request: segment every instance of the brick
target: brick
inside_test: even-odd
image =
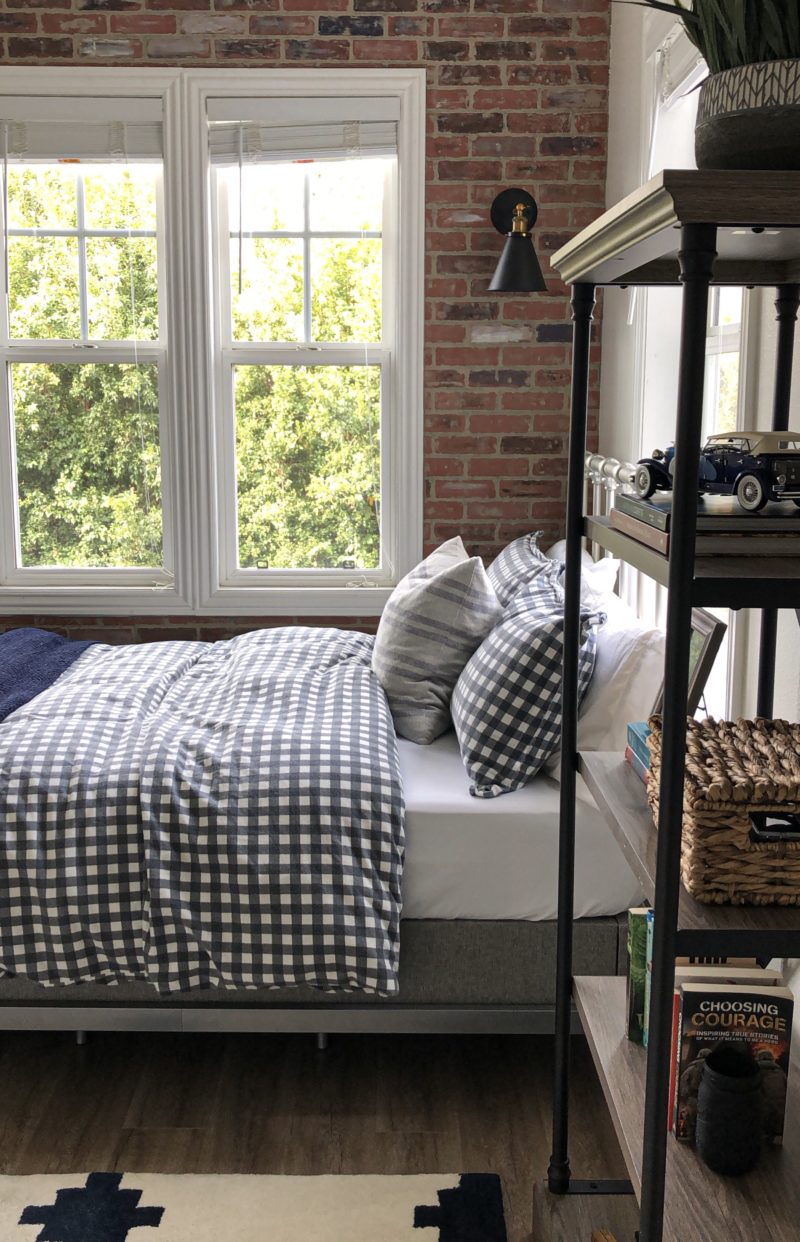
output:
[[[74,8],[79,11],[123,11],[141,8],[141,0],[75,0]]]
[[[498,66],[469,64],[465,65],[450,63],[444,63],[439,66],[438,73],[438,83],[443,86],[464,84],[469,85],[479,84],[484,85],[499,85],[501,81],[501,74]]]
[[[150,39],[147,45],[147,55],[153,59],[160,59],[204,58],[209,56],[211,47],[209,40],[197,35],[191,36],[168,36]]]
[[[103,13],[87,13],[80,15],[58,14],[42,14],[42,30],[46,33],[81,34],[93,34],[106,32],[108,21],[107,15]]]
[[[494,370],[482,370],[470,371],[468,379],[470,385],[501,388],[506,387],[522,387],[530,385],[531,377],[529,370],[501,369]]]
[[[442,37],[456,37],[464,38],[475,37],[479,35],[502,35],[504,28],[504,20],[502,16],[481,16],[472,13],[468,14],[445,15],[438,18],[437,33]]]
[[[384,19],[379,16],[366,15],[362,16],[340,16],[336,17],[320,16],[319,21],[319,34],[323,36],[340,35],[346,35],[366,37],[382,36],[384,32]]]
[[[217,54],[227,60],[236,59],[263,61],[274,61],[279,57],[280,45],[277,39],[248,38],[244,39],[217,40],[216,45]]]
[[[487,499],[495,496],[495,483],[490,480],[460,480],[456,482],[446,479],[436,480],[435,487],[435,495],[443,498],[454,497],[463,498],[467,500],[478,499]]]
[[[143,36],[149,34],[168,34],[175,33],[177,29],[177,20],[175,15],[155,13],[139,13],[133,14],[126,13],[122,14],[112,14],[110,18],[110,28],[112,33],[123,33]]]
[[[528,15],[518,16],[514,15],[509,18],[509,35],[517,35],[536,36],[569,35],[572,29],[570,19],[560,17]]]
[[[425,43],[424,52],[425,58],[430,61],[463,61],[470,58],[470,46],[468,42],[460,40],[430,40]]]
[[[88,38],[81,41],[78,47],[79,56],[95,60],[102,59],[114,61],[139,58],[142,54],[142,41],[130,39]]]
[[[246,14],[230,13],[215,14],[207,13],[192,13],[181,16],[179,24],[181,32],[185,35],[245,34],[247,28],[248,19]]]
[[[70,59],[73,54],[73,45],[71,39],[64,37],[35,37],[15,36],[8,39],[8,54],[13,59]]]
[[[500,450],[503,454],[525,455],[532,456],[537,455],[550,454],[563,451],[563,441],[559,438],[551,438],[539,436],[508,436],[501,439]]]
[[[266,35],[312,35],[315,29],[314,18],[310,16],[289,16],[281,14],[264,14],[257,16],[253,16],[249,19],[251,35],[261,36]]]
[[[355,12],[404,13],[416,13],[419,7],[418,0],[354,0],[353,7]]]
[[[11,33],[25,33],[34,32],[38,26],[35,14],[12,13],[0,14],[0,35]],[[45,14],[45,21],[52,20],[55,15]],[[68,17],[61,20],[70,20]]]
[[[534,59],[536,52],[536,45],[524,40],[504,40],[488,42],[479,41],[476,45],[475,54],[477,60],[501,61],[505,62],[516,61],[525,61]]]
[[[376,61],[403,62],[418,62],[418,52],[417,45],[414,41],[397,39],[356,39],[353,43],[353,52],[356,59]]]
[[[389,34],[396,36],[410,35],[421,36],[429,35],[433,28],[433,18],[421,17],[400,14],[402,15],[389,15]]]
[[[439,318],[449,321],[459,321],[492,320],[497,318],[498,312],[498,307],[496,303],[488,302],[484,303],[467,302],[443,304]]]
[[[236,10],[244,10],[254,13],[277,10],[279,6],[278,0],[215,0],[215,6],[217,10],[223,10],[227,11]],[[285,3],[283,7],[287,7]]]
[[[502,169],[499,161],[484,161],[474,160],[452,161],[442,160],[439,164],[438,172],[440,180],[477,181],[483,181],[500,182],[502,174]]]
[[[544,137],[540,144],[540,149],[543,155],[562,155],[569,156],[589,153],[594,154],[600,154],[604,152],[604,142],[598,138],[572,136]]]
[[[502,131],[504,124],[503,115],[498,112],[489,113],[471,112],[449,113],[438,115],[436,119],[438,131],[442,133],[498,133]]]
[[[339,39],[310,39],[306,40],[288,39],[285,46],[285,55],[287,59],[297,61],[303,60],[308,61],[344,61],[350,59],[351,47],[350,41]]]

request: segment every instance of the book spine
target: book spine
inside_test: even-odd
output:
[[[663,554],[668,554],[669,546],[669,533],[658,529],[633,517],[626,513],[612,508],[610,516],[611,526],[641,543]]]
[[[646,962],[645,985],[644,1010],[642,1041],[644,1047],[647,1048],[649,1040],[649,1018],[652,968],[654,917],[653,910],[648,910],[646,917]]]
[[[655,508],[639,498],[627,496],[623,493],[617,493],[615,500],[615,508],[637,519],[646,524],[663,531],[668,531],[671,517],[670,511]]]
[[[696,541],[696,551],[697,555],[722,556],[800,556],[800,539],[794,534],[787,535],[775,534],[766,536],[742,534],[717,533],[698,535]]]
[[[639,909],[633,909],[628,911],[628,941],[627,1018],[627,1038],[633,1042],[642,1043],[646,958],[646,913]]]
[[[651,756],[647,740],[650,735],[650,730],[648,725],[644,723],[629,723],[627,727],[627,742],[631,749],[637,756],[642,764],[649,769],[651,761]]]
[[[636,752],[628,745],[624,756],[634,772],[645,785],[648,785],[650,774],[649,768],[644,765]]]
[[[676,1124],[679,1062],[681,1053],[680,1033],[681,1029],[681,999],[680,990],[676,989],[673,996],[672,1030],[671,1041],[669,1090],[668,1097],[668,1113],[667,1126],[668,1132],[675,1131]]]

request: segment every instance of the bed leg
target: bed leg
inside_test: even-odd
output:
[[[86,1045],[88,1041],[88,1035],[86,1030],[77,1030],[75,1033],[75,1041],[77,1046],[81,1047]]]
[[[317,1040],[317,1047],[318,1051],[323,1052],[328,1049],[328,1040],[329,1038],[327,1033],[318,1033],[316,1038]]]

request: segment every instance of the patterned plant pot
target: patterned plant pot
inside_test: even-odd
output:
[[[700,93],[696,131],[696,160],[699,168],[800,170],[800,59],[792,59],[746,65],[712,75],[704,83]]]

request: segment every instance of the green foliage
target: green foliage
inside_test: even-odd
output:
[[[159,567],[163,562],[157,365],[54,362],[13,363],[12,376],[22,555],[25,566]],[[380,561],[380,367],[253,365],[236,366],[234,379],[237,486],[240,563],[247,568],[375,568]],[[86,240],[87,282],[85,311],[91,340],[157,340],[158,304],[155,237],[90,238]],[[9,309],[12,337],[68,342],[80,338],[81,311],[77,239],[37,235],[10,239]],[[336,343],[381,340],[381,242],[375,239],[321,239],[312,241],[310,307],[313,339]],[[244,238],[242,288],[239,292],[238,237],[231,241],[233,339],[244,343],[303,340],[302,244],[291,238]],[[10,166],[9,226],[45,230],[76,228],[76,173],[72,168]],[[125,169],[88,170],[82,179],[87,227],[154,230],[155,202],[152,179]],[[317,166],[313,176],[324,183],[325,166]]]
[[[681,20],[691,41],[700,50],[712,74],[747,64],[800,57],[800,6],[797,0],[695,0],[691,6],[684,0],[669,3],[665,0],[621,0],[674,15]]]

